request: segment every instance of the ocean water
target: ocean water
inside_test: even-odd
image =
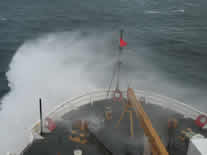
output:
[[[123,88],[130,84],[133,88],[156,92],[174,98],[191,105],[203,111],[207,112],[207,94],[206,90],[207,86],[207,23],[206,16],[207,12],[206,8],[207,2],[203,0],[159,0],[155,1],[151,0],[113,0],[109,1],[79,0],[63,0],[59,1],[39,0],[9,0],[0,2],[0,87],[1,105],[0,118],[2,112],[1,123],[7,121],[11,124],[7,126],[5,130],[11,126],[15,128],[17,125],[15,116],[28,125],[23,126],[28,129],[30,120],[25,121],[24,117],[33,117],[31,110],[23,115],[21,110],[17,109],[26,105],[19,103],[24,101],[31,102],[39,95],[45,97],[49,102],[51,98],[56,101],[51,107],[63,100],[68,96],[78,95],[79,89],[94,88],[107,88],[111,77],[116,53],[118,49],[118,45],[119,29],[125,29],[124,38],[128,44],[124,51],[122,58],[122,68],[121,73],[122,77]],[[65,91],[62,76],[67,77],[69,83],[68,87]],[[55,91],[48,90],[60,90],[61,94],[57,95]],[[73,92],[73,88],[77,93],[66,94],[66,92]],[[82,88],[85,83],[91,83],[86,87]],[[12,130],[7,131],[8,136]],[[37,115],[33,119],[38,120]],[[80,87],[76,88],[77,82]],[[71,75],[75,75],[74,77],[70,79]],[[15,146],[16,142],[10,146]],[[28,90],[32,93],[27,94]],[[15,141],[13,138],[9,141]],[[74,79],[77,81],[73,84]]]

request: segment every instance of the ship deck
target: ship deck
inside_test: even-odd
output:
[[[71,130],[72,122],[76,120],[87,120],[89,123],[89,128],[96,136],[113,154],[118,155],[124,155],[128,154],[135,155],[142,154],[143,152],[144,135],[143,130],[140,126],[137,118],[133,114],[135,136],[133,137],[130,136],[130,123],[129,116],[130,115],[126,114],[121,122],[119,127],[115,127],[118,121],[123,110],[123,104],[119,103],[113,103],[112,100],[107,99],[107,100],[96,101],[95,103],[91,104],[82,105],[77,109],[64,114],[61,121],[56,121],[56,128],[53,132],[44,134],[44,139],[35,140],[28,146],[24,150],[22,154],[25,155],[66,155],[73,154],[73,150],[78,148],[82,150],[84,155],[99,155],[106,154],[98,145],[89,139],[89,142],[86,144],[80,144],[70,141],[68,137],[69,137]],[[193,119],[185,118],[181,115],[172,111],[153,104],[148,103],[143,105],[144,109],[150,118],[154,128],[156,129],[164,144],[167,145],[168,141],[168,119],[175,118],[178,122],[178,126],[176,130],[175,139],[175,143],[173,151],[175,155],[185,155],[187,150],[186,144],[179,139],[178,140],[178,136],[181,135],[181,131],[190,128],[195,132],[207,136],[207,131],[201,131],[195,124]],[[112,120],[106,121],[104,115],[104,111],[107,106],[111,106],[112,110]]]

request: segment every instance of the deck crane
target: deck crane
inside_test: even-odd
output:
[[[144,129],[144,133],[147,138],[150,145],[152,155],[169,155],[157,132],[156,131],[152,126],[152,124],[148,116],[144,110],[139,100],[137,100],[137,99],[134,92],[132,88],[128,88],[127,92],[127,96],[129,104],[130,104],[134,107],[136,114],[137,118],[138,117],[141,127]]]

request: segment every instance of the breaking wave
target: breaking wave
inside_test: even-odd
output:
[[[34,40],[26,41],[17,51],[10,63],[9,70],[6,75],[9,82],[10,91],[2,100],[2,110],[0,113],[0,122],[3,127],[0,133],[0,137],[4,139],[0,144],[0,154],[4,155],[7,151],[12,152],[21,151],[29,139],[31,125],[39,119],[38,108],[38,98],[42,96],[43,102],[44,115],[57,105],[69,98],[96,89],[96,80],[94,80],[101,71],[96,68],[103,68],[107,66],[107,62],[104,61],[102,52],[110,49],[104,48],[101,50],[95,46],[100,46],[105,47],[105,41],[103,35],[101,39],[94,35],[89,37],[78,32],[72,33],[62,33],[46,35]],[[93,76],[93,80],[89,79]]]
[[[183,9],[176,9],[178,10],[165,11],[161,11],[149,10],[143,12],[146,14],[163,14],[164,15],[176,13],[183,13],[186,11]]]

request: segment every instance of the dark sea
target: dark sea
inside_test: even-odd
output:
[[[119,32],[120,29],[124,29],[129,47],[127,47],[140,54],[158,70],[161,75],[177,84],[187,88],[189,87],[194,89],[195,97],[200,96],[204,97],[207,95],[206,91],[207,85],[207,51],[207,22],[206,18],[207,10],[206,8],[207,2],[203,0],[159,0],[155,1],[151,0],[112,0],[107,2],[98,0],[84,0],[80,1],[76,0],[63,0],[59,1],[39,0],[9,0],[0,2],[0,95],[2,96],[9,91],[8,82],[5,74],[8,70],[11,59],[17,50],[24,42],[38,37],[44,34],[48,34],[56,32],[68,32],[75,31],[90,32],[94,31],[99,32]],[[139,47],[148,49],[150,50],[139,51]],[[207,104],[203,99],[201,104]],[[185,99],[185,98],[181,96],[177,98]],[[138,65],[136,70],[139,71]],[[171,96],[176,96],[172,94]]]
[[[206,96],[207,78],[207,51],[207,22],[206,18],[207,10],[206,8],[207,2],[203,0],[159,0],[155,1],[151,0],[112,0],[108,2],[104,1],[84,0],[85,1],[69,0],[54,1],[44,0],[9,0],[0,2],[0,92],[1,96],[9,91],[7,79],[5,75],[7,71],[12,57],[20,46],[26,41],[38,37],[39,35],[56,32],[72,31],[76,30],[85,31],[91,31],[106,32],[110,31],[118,32],[121,28],[125,30],[129,47],[138,53],[139,51],[137,46],[141,47],[145,47],[151,50],[142,52],[142,55],[152,63],[163,75],[177,83],[181,83],[187,86],[197,89],[202,96]]]

